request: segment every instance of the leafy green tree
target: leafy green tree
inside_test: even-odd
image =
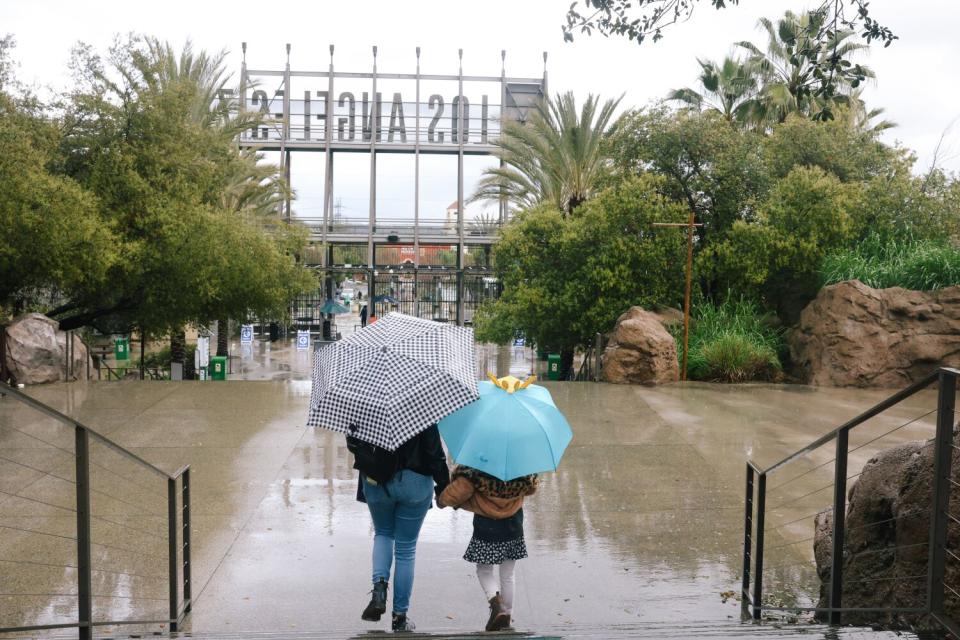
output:
[[[879,173],[862,184],[857,205],[856,236],[858,241],[872,238],[882,244],[893,244],[898,241],[917,240],[948,240],[956,237],[960,227],[960,184],[941,172],[934,171],[922,176],[913,176],[911,159],[906,159],[897,165],[891,166],[887,172]]]
[[[583,204],[571,218],[554,208],[546,206],[523,212],[503,230],[503,235],[494,252],[495,268],[504,288],[500,299],[482,308],[477,321],[478,339],[507,343],[518,329],[541,348],[560,352],[563,373],[569,372],[576,348],[591,345],[596,333],[610,331],[619,315],[630,306],[676,303],[682,295],[684,240],[675,230],[652,227],[653,222],[682,221],[686,209],[661,195],[664,180],[648,175],[629,178]]]
[[[776,178],[782,178],[798,166],[816,166],[836,176],[843,182],[870,180],[873,176],[885,174],[893,168],[898,168],[906,161],[903,151],[883,144],[878,138],[877,132],[860,130],[855,124],[856,116],[848,109],[840,109],[835,120],[828,122],[814,122],[799,115],[789,116],[784,122],[773,128],[764,140],[764,154],[771,173]]]
[[[234,174],[238,163],[243,162],[228,127],[214,126],[197,115],[199,85],[187,73],[181,82],[173,78],[166,58],[152,54],[152,41],[136,40],[113,46],[106,65],[84,49],[75,67],[82,70],[85,84],[72,95],[62,145],[66,171],[97,196],[120,253],[102,287],[71,296],[69,302],[52,311],[67,328],[94,323],[116,327],[138,326],[150,334],[164,334],[189,322],[204,323],[224,312],[239,317],[251,313],[283,315],[292,296],[314,280],[293,258],[305,241],[304,231],[282,224],[268,230],[254,215],[240,215],[224,206],[228,176]]]
[[[112,233],[100,217],[96,198],[70,178],[53,174],[47,168],[55,156],[58,131],[50,123],[23,110],[12,96],[0,92],[0,308],[10,312],[23,312],[38,292],[54,289],[58,291],[86,290],[100,285],[116,256],[112,243]]]
[[[189,42],[178,55],[170,44],[154,38],[146,38],[143,64],[139,65],[145,69],[156,70],[153,76],[145,75],[147,90],[156,92],[175,91],[179,85],[189,87],[192,98],[188,107],[189,119],[195,125],[220,133],[224,140],[233,140],[243,131],[259,125],[262,117],[258,111],[240,112],[237,108],[225,63],[226,53],[209,54],[204,51],[195,52]],[[220,204],[225,210],[251,216],[259,216],[269,223],[278,221],[271,220],[289,195],[289,191],[276,166],[262,162],[262,155],[252,149],[241,150],[237,148],[233,156],[225,159]],[[228,356],[228,317],[220,312],[216,316],[217,328],[217,355]],[[184,339],[181,330],[175,337],[178,341]],[[175,355],[179,353],[178,349],[171,349]]]
[[[672,199],[685,203],[703,225],[698,231],[698,247],[723,233],[737,220],[750,218],[755,215],[756,203],[764,198],[769,186],[769,176],[763,154],[763,136],[758,132],[733,128],[717,113],[676,112],[660,105],[628,112],[619,119],[612,132],[607,147],[618,176],[639,174],[648,171],[664,176],[663,190]]]
[[[766,18],[761,18],[759,23],[768,38],[764,50],[746,40],[737,44],[750,53],[750,61],[761,75],[760,113],[763,119],[772,122],[783,122],[789,114],[798,113],[819,120],[831,120],[837,105],[849,105],[857,99],[855,91],[866,78],[874,78],[874,73],[868,67],[851,62],[851,58],[867,49],[869,45],[850,41],[854,31],[828,28],[826,13],[812,12],[798,15],[788,10],[776,23]],[[830,73],[829,84],[824,83],[824,73]]]
[[[16,42],[13,34],[7,34],[0,38],[0,91],[9,93],[11,84],[15,82],[14,63],[12,56],[12,52],[16,45]]]
[[[667,99],[680,102],[697,111],[720,114],[727,122],[743,124],[753,122],[762,104],[757,100],[758,84],[757,70],[753,64],[728,56],[718,65],[715,61],[698,60],[701,67],[699,79],[702,91],[689,88],[674,90],[669,93]]]
[[[496,156],[503,161],[504,166],[486,169],[471,200],[505,200],[516,207],[527,208],[546,203],[568,214],[596,192],[606,170],[606,162],[600,145],[620,99],[608,100],[601,105],[596,97],[589,95],[578,112],[573,93],[569,92],[538,104],[526,123],[505,122],[502,136],[494,143]]]
[[[698,269],[711,275],[734,291],[749,294],[776,308],[781,318],[793,320],[805,304],[815,295],[819,285],[818,271],[825,255],[852,242],[856,235],[857,185],[844,184],[836,177],[816,167],[796,167],[772,189],[755,222],[737,221],[724,240],[709,247],[699,256]]]

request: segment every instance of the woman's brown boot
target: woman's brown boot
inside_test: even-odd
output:
[[[503,612],[503,604],[501,596],[498,592],[494,597],[489,600],[490,614],[488,621],[485,628],[486,631],[496,631],[501,630],[509,626],[510,616]]]

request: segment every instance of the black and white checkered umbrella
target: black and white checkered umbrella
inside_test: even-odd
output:
[[[479,398],[476,376],[477,368],[472,329],[444,324],[396,313],[391,313],[347,338],[322,348],[315,355],[308,426],[317,426],[352,435],[362,440],[393,450],[440,419]]]

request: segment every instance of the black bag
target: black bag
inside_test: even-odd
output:
[[[400,461],[398,452],[392,452],[374,444],[369,443],[348,435],[346,439],[348,449],[355,457],[354,467],[366,476],[382,485],[387,483],[400,469]]]

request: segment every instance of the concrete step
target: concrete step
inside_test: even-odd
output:
[[[327,640],[348,638],[352,640],[384,640],[393,636],[407,640],[449,640],[487,638],[510,640],[558,640],[570,638],[621,638],[686,639],[719,638],[753,640],[869,640],[943,640],[944,634],[918,634],[909,632],[881,631],[866,628],[846,627],[806,624],[751,623],[702,621],[704,622],[669,622],[628,625],[590,626],[567,625],[562,628],[535,631],[521,630],[493,633],[444,629],[396,635],[383,631],[353,633],[342,630],[311,632],[185,632],[168,635],[172,639],[222,640]],[[103,640],[126,640],[133,638],[168,637],[152,634],[102,636]]]

